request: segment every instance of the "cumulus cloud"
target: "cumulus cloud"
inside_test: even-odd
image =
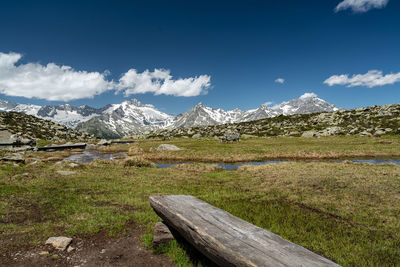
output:
[[[197,77],[173,79],[169,70],[159,69],[152,71],[147,70],[139,74],[135,69],[131,69],[123,75],[119,80],[118,87],[120,90],[124,90],[125,95],[128,96],[133,94],[152,93],[156,95],[165,94],[165,95],[182,96],[186,97],[197,96],[203,93],[206,93],[208,88],[210,87],[210,76],[206,75],[202,75]]]
[[[91,98],[104,92],[111,90],[115,90],[118,92],[124,92],[126,96],[142,93],[152,93],[156,95],[164,94],[168,95],[189,97],[199,95],[206,92],[210,85],[210,76],[204,75],[196,77],[173,79],[169,70],[164,70],[156,69],[152,72],[147,70],[141,73],[131,69],[123,75],[118,82],[107,79],[108,71],[103,73],[83,71],[76,70],[69,66],[61,66],[54,63],[50,63],[43,65],[36,63],[18,64],[23,55],[16,53],[0,53],[0,93],[10,96],[15,96],[44,99],[52,101],[68,101],[85,98]]]
[[[30,98],[39,98],[54,101],[67,101],[82,98],[92,97],[105,91],[111,88],[110,82],[105,79],[105,74],[97,72],[77,71],[68,66],[59,66],[53,63],[50,63],[44,66],[36,63],[32,63],[16,65],[22,56],[16,53],[0,53],[0,93],[12,96],[20,96]]]
[[[374,8],[383,8],[388,4],[389,0],[345,0],[341,2],[336,6],[335,11],[337,12],[348,9],[352,9],[353,12],[360,13],[366,12]]]
[[[317,97],[317,94],[313,93],[304,93],[301,97],[300,95],[300,99],[312,98]]]
[[[274,81],[277,83],[283,84],[285,81],[286,80],[282,78],[278,78]]]
[[[359,74],[351,76],[351,77],[347,74],[337,75],[333,75],[323,82],[329,86],[338,85],[345,85],[348,87],[362,86],[372,88],[372,87],[381,86],[392,84],[397,83],[395,82],[400,82],[400,73],[394,73],[383,75],[383,72],[378,70],[371,70],[364,74]]]

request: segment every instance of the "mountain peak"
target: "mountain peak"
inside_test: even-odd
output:
[[[201,102],[200,102],[194,107],[205,107],[205,105]]]
[[[143,105],[140,101],[135,98],[133,98],[133,99],[125,101],[127,103],[131,105],[133,105],[139,107],[143,106]]]

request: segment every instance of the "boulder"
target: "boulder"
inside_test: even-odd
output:
[[[371,136],[373,135],[369,132],[367,131],[363,131],[358,134],[361,136]]]
[[[111,144],[111,141],[108,141],[104,139],[102,139],[96,144],[99,146],[107,146]]]
[[[1,130],[0,133],[0,144],[9,144],[11,145],[15,143],[17,139],[16,138],[13,134],[6,130]]]
[[[194,139],[201,139],[202,135],[201,137],[201,134],[197,133],[198,134],[195,134],[191,137]]]
[[[315,130],[312,130],[308,131],[302,132],[304,133],[300,136],[302,137],[309,138],[317,136],[318,132],[314,131]]]
[[[174,238],[168,227],[163,223],[161,222],[157,222],[155,225],[154,229],[153,244],[155,247],[159,246],[163,244],[165,244],[174,239]]]
[[[156,149],[156,151],[177,151],[182,150],[182,149],[174,145],[170,144],[163,144],[159,145]]]

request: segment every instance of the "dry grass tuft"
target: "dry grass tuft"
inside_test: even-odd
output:
[[[169,167],[176,170],[187,171],[187,172],[200,173],[211,172],[222,171],[225,169],[215,164],[195,163],[185,163],[183,164],[179,164]]]
[[[130,147],[129,148],[128,153],[126,153],[130,156],[140,155],[144,153],[143,149],[137,146],[138,145],[134,145]]]
[[[123,166],[126,167],[155,167],[155,164],[147,160],[142,157],[138,156],[133,156],[128,158],[123,161]]]

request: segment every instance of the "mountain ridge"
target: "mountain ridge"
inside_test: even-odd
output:
[[[136,99],[127,100],[117,104],[110,104],[100,108],[95,108],[85,105],[77,107],[66,104],[55,106],[50,105],[46,106],[42,106],[27,104],[18,104],[10,101],[0,100],[0,111],[14,111],[36,116],[40,118],[47,119],[78,130],[86,131],[99,137],[110,138],[119,138],[130,135],[148,133],[157,130],[164,129],[187,128],[193,127],[225,124],[251,121],[283,115],[304,114],[319,112],[339,111],[339,108],[319,98],[314,94],[310,93],[306,93],[299,98],[288,101],[271,107],[271,106],[264,104],[255,109],[243,110],[237,108],[232,110],[225,110],[221,108],[214,108],[206,106],[201,102],[189,110],[176,116],[170,115],[160,111],[151,104],[144,104]]]

